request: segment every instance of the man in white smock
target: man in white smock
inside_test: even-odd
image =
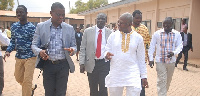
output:
[[[141,80],[142,78],[142,83],[144,87],[148,88],[147,75],[147,73],[145,61],[145,49],[142,36],[136,32],[131,29],[133,18],[131,14],[129,13],[125,13],[120,16],[120,17],[118,21],[118,26],[119,30],[115,32],[111,33],[111,34],[108,39],[106,47],[105,59],[111,60],[110,65],[110,71],[105,80],[106,85],[105,86],[109,88],[110,96],[122,96],[123,94],[123,88],[126,87],[126,96],[140,96],[141,86]]]

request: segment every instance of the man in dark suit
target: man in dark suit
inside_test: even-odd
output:
[[[80,49],[80,47],[82,39],[83,34],[84,33],[80,32],[80,28],[78,27],[77,26],[75,36],[76,40],[77,50],[76,54],[77,58],[76,60],[79,61],[78,56]]]
[[[182,31],[181,33],[183,44],[183,48],[181,52],[179,54],[176,61],[175,66],[176,67],[178,66],[176,65],[180,62],[179,61],[182,57],[182,52],[184,55],[184,61],[183,70],[184,70],[188,71],[187,67],[186,69],[188,58],[188,50],[189,52],[190,48],[193,53],[192,40],[192,34],[187,32],[188,28],[186,25],[183,29],[183,33]]]

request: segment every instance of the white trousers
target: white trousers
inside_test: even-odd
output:
[[[157,79],[157,86],[158,96],[167,96],[167,92],[169,88],[172,78],[174,72],[175,64],[176,63],[164,63],[156,62]]]
[[[140,88],[136,88],[132,86],[126,86],[126,96],[140,96],[141,89]],[[123,96],[123,91],[124,87],[109,87],[109,92],[110,96]]]

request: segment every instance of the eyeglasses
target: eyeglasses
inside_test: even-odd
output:
[[[59,16],[65,17],[65,14],[60,14],[55,12],[56,16],[61,17]]]
[[[106,21],[106,19],[104,18],[97,18],[97,21]]]
[[[128,23],[123,23],[118,21],[117,25],[118,24],[119,25],[126,24]]]
[[[25,12],[23,11],[16,11],[16,14],[25,14]]]

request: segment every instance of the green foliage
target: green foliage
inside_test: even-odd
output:
[[[12,11],[13,8],[15,3],[14,4],[14,0],[0,0],[0,10],[7,10]]]
[[[76,13],[84,11],[95,8],[105,5],[109,4],[108,3],[108,0],[90,0],[86,3],[82,2],[82,0],[79,0],[75,2],[75,8],[72,8],[70,11],[71,14],[78,14]]]

